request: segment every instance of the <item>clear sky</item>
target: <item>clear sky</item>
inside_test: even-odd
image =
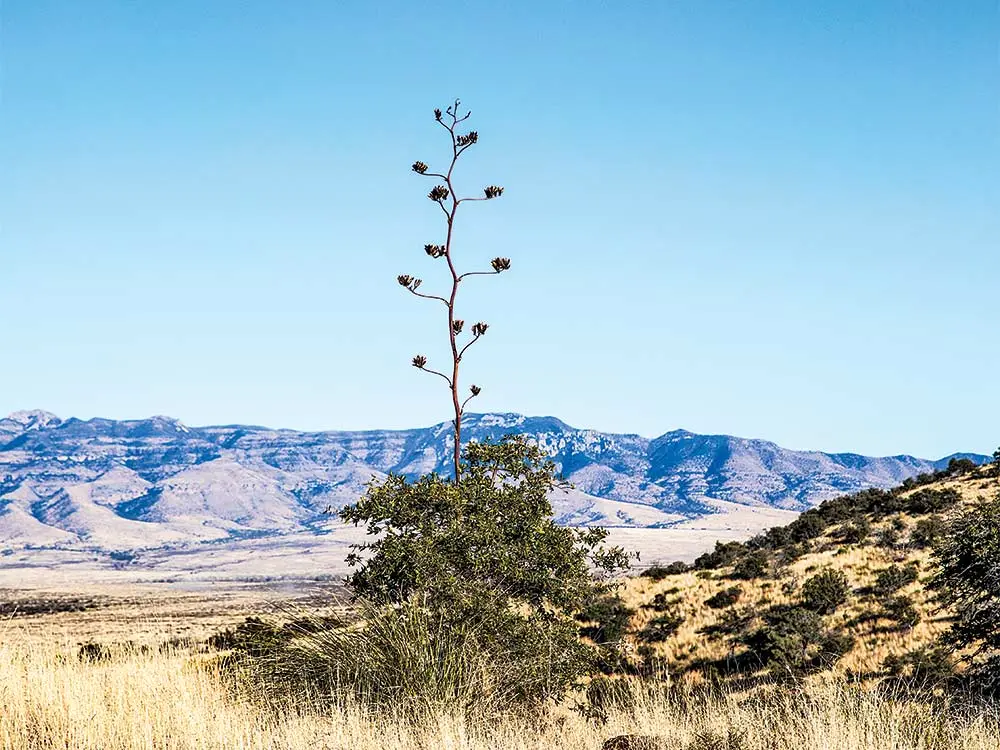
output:
[[[393,277],[413,272],[433,291],[446,270],[421,249],[442,237],[439,210],[424,196],[430,184],[408,170],[415,158],[437,167],[448,149],[430,111],[460,95],[481,138],[457,176],[468,193],[494,182],[507,188],[501,201],[467,206],[456,233],[455,259],[466,270],[509,255],[512,272],[469,282],[459,302],[462,318],[489,321],[490,332],[468,355],[465,380],[485,387],[474,409],[557,416],[575,426],[656,436],[673,428],[771,439],[786,447],[936,457],[959,450],[992,451],[1000,441],[1000,22],[997,0],[870,2],[312,2],[2,0],[0,140],[0,412],[38,407],[66,416],[132,418],[166,413],[194,425],[239,422],[305,429],[418,427],[450,418],[444,384],[409,367],[416,352],[440,364],[446,339],[439,308],[406,295]]]

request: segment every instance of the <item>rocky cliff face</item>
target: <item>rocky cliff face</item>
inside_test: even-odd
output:
[[[315,528],[327,506],[339,507],[356,499],[369,481],[393,472],[415,477],[431,471],[450,472],[450,423],[412,430],[310,433],[240,425],[193,428],[165,416],[131,421],[61,419],[43,411],[25,411],[0,419],[0,544],[85,545],[107,548],[150,547],[238,536],[274,534]],[[576,488],[552,496],[557,517],[561,523],[643,527],[665,526],[716,511],[714,501],[800,510],[838,494],[872,486],[889,487],[910,476],[940,468],[949,460],[928,461],[906,456],[871,458],[858,455],[791,451],[765,441],[673,431],[655,439],[572,428],[556,418],[508,414],[467,415],[465,436],[473,440],[495,439],[512,432],[525,434],[542,446]]]

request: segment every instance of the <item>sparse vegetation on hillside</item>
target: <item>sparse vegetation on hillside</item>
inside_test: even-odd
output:
[[[675,678],[685,682],[778,678],[824,671],[862,681],[886,680],[927,670],[928,657],[919,654],[937,653],[939,638],[949,627],[954,606],[961,605],[967,611],[950,629],[950,648],[969,647],[980,649],[977,676],[996,669],[992,656],[998,646],[983,624],[1000,622],[1000,610],[985,605],[1000,574],[969,565],[972,553],[944,540],[962,539],[977,550],[988,550],[990,504],[979,500],[993,467],[978,467],[960,459],[950,462],[947,470],[917,477],[892,490],[870,489],[829,500],[804,513],[786,527],[773,528],[745,542],[721,542],[694,562],[694,572],[679,566],[669,575],[661,565],[654,573],[630,582],[623,597],[637,609],[631,626],[637,640],[642,642],[649,617],[643,614],[668,591],[675,591],[670,603],[682,623],[647,656],[664,661]],[[948,609],[942,610],[920,581],[933,573],[942,554],[952,555],[952,578],[960,566],[976,583],[960,587],[949,577]],[[1000,560],[1000,553],[990,552],[985,558]],[[956,678],[948,685],[970,684]],[[947,580],[938,575],[939,587]]]

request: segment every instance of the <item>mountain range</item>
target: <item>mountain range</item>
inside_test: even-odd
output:
[[[431,471],[449,473],[451,423],[406,430],[304,432],[243,425],[189,427],[167,416],[132,421],[63,419],[45,411],[21,411],[0,420],[0,546],[154,548],[194,542],[321,530],[327,507],[337,508],[360,497],[369,481],[394,473],[415,477]],[[551,500],[559,523],[660,528],[747,506],[800,511],[830,497],[868,487],[889,487],[915,475],[940,469],[953,457],[966,457],[982,464],[987,456],[960,453],[934,461],[903,455],[882,458],[788,450],[766,441],[675,430],[654,438],[574,428],[553,417],[529,417],[513,414],[472,414],[465,417],[463,438],[480,441],[514,432],[528,436],[547,452],[574,488],[555,492]]]

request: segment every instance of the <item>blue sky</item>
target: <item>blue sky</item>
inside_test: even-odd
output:
[[[393,277],[414,272],[433,290],[445,271],[421,250],[441,236],[440,216],[409,166],[416,158],[438,166],[448,150],[430,112],[460,95],[481,137],[457,177],[469,193],[493,182],[507,187],[502,201],[471,205],[459,220],[454,256],[465,269],[508,255],[514,270],[499,278],[472,279],[459,301],[462,317],[491,323],[489,334],[469,353],[463,381],[485,387],[474,409],[557,416],[576,426],[654,436],[674,428],[768,438],[789,447],[935,457],[958,450],[992,451],[1000,441],[1000,19],[996,2],[420,2],[70,2],[7,0],[2,4],[2,108],[0,112],[1,412],[40,406],[64,416],[129,418],[168,413],[192,424],[247,422],[306,429],[418,426],[448,419],[449,402],[440,382],[409,367],[413,353],[441,363],[446,339],[438,308],[405,295]]]

